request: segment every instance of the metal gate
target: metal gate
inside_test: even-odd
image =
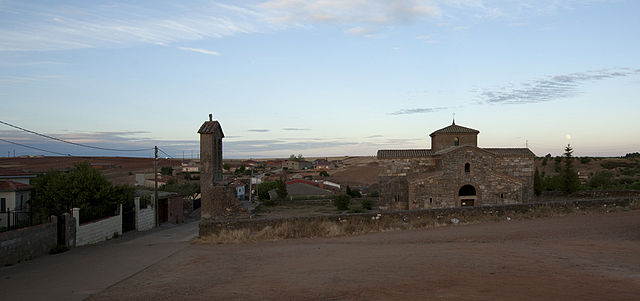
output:
[[[122,228],[123,228],[123,232],[126,232],[131,231],[136,229],[135,212],[135,208],[132,209],[125,212],[123,212],[123,215],[122,219],[123,223]]]
[[[57,244],[59,245],[66,246],[66,227],[65,215],[59,215],[61,216],[57,216]]]

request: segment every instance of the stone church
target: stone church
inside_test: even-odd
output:
[[[454,121],[451,125],[430,133],[432,149],[379,150],[377,156],[380,166],[379,182],[380,188],[380,208],[388,210],[404,210],[426,208],[441,208],[521,203],[533,199],[534,155],[528,148],[481,148],[477,146],[479,130],[456,125]]]

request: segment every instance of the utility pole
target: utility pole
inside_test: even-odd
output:
[[[252,198],[252,192],[253,176],[253,167],[251,167],[251,175],[249,189],[249,201],[251,204]]]
[[[160,211],[158,207],[158,191],[157,170],[158,152],[158,148],[156,145],[154,148],[154,198],[155,218],[155,227],[159,227],[159,215]]]

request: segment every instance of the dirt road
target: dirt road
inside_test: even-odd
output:
[[[380,233],[349,237],[219,245],[192,245],[130,278],[92,297],[93,300],[366,300],[454,300],[640,300],[640,210],[626,212],[545,218],[540,219],[445,227],[436,229]]]

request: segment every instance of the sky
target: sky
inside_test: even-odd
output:
[[[619,156],[640,150],[640,0],[537,0],[533,1],[433,0],[379,1],[375,0],[157,1],[25,1],[0,0],[0,122],[0,156],[69,154],[79,156],[153,156],[152,146],[159,145],[163,156],[198,158],[199,142],[197,131],[211,112],[224,129],[224,158],[288,157],[291,153],[312,156],[375,155],[378,149],[430,148],[430,133],[453,123],[479,130],[479,147],[529,147],[537,156],[560,155],[570,143],[576,156]],[[113,149],[145,151],[108,151],[67,144],[17,129],[7,124],[72,142]]]

